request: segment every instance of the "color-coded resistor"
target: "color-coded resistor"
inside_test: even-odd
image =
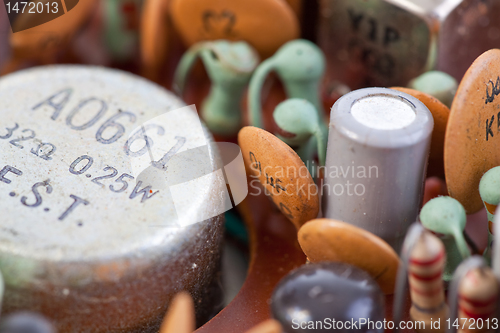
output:
[[[465,277],[461,280],[458,293],[458,320],[459,328],[458,332],[468,332],[472,333],[493,332],[494,323],[492,321],[496,309],[499,287],[491,268],[485,267],[476,268],[466,273]]]
[[[408,275],[412,305],[410,311],[410,316],[413,321],[425,321],[425,328],[416,331],[419,332],[444,332],[444,325],[441,325],[441,329],[431,328],[431,323],[440,319],[441,323],[444,323],[448,312],[448,307],[445,302],[444,289],[442,278],[446,257],[445,249],[443,243],[435,236],[429,232],[424,231],[416,242],[410,254],[408,270]]]
[[[447,333],[465,332],[496,332],[498,327],[498,318],[496,318],[496,305],[499,288],[496,275],[492,269],[488,267],[484,258],[478,255],[474,255],[463,261],[457,268],[453,275],[448,292],[449,318],[447,321]]]

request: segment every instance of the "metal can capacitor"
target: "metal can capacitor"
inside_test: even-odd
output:
[[[449,74],[459,81],[473,61],[484,52],[498,46],[500,37],[500,23],[495,18],[500,14],[500,2],[493,0],[320,0],[318,44],[324,50],[328,62],[326,75],[328,85],[339,81],[353,89],[371,86],[406,86],[408,82],[428,70],[439,70]]]
[[[425,105],[410,95],[386,88],[365,88],[348,93],[339,99],[333,106],[331,111],[323,193],[325,217],[345,221],[369,231],[385,240],[398,252],[402,244],[403,238],[409,225],[416,221],[421,203],[431,136],[434,122],[432,115]]]
[[[42,313],[54,322],[59,332],[157,332],[171,296],[182,290],[190,291],[196,301],[198,320],[207,319],[214,303],[218,302],[219,263],[223,232],[223,219],[219,201],[226,188],[223,175],[217,172],[217,155],[210,147],[211,136],[200,122],[196,113],[168,91],[146,80],[127,73],[103,68],[78,66],[52,66],[30,69],[0,78],[1,119],[0,142],[0,270],[4,276],[6,288],[2,311],[7,313],[23,309]],[[189,185],[184,194],[191,202],[175,201],[175,193],[163,184],[149,183],[140,170],[138,160],[152,158],[146,164],[159,165],[168,170],[166,162],[174,154],[205,146],[209,152],[209,171],[201,179],[204,186],[193,192]],[[185,212],[205,217],[201,223],[190,223]],[[182,185],[186,175],[169,173],[170,180]],[[198,161],[192,161],[189,165],[173,166],[175,170],[195,168]]]

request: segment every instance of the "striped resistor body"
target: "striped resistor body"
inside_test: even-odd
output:
[[[433,332],[435,333],[444,332],[446,324],[445,320],[448,313],[448,307],[445,302],[444,288],[442,278],[446,257],[444,246],[440,240],[434,235],[429,232],[424,232],[416,243],[410,255],[408,272],[409,276],[409,282],[412,305],[410,311],[410,316],[413,321],[423,321],[426,327],[420,327],[416,332]],[[440,324],[438,329],[436,325],[438,321]],[[435,328],[430,328],[433,322]]]
[[[481,333],[486,332],[494,332],[494,328],[498,326],[498,323],[495,324],[493,319],[496,309],[499,287],[491,268],[487,267],[482,267],[471,270],[467,273],[460,283],[459,289],[458,316],[458,332],[466,333],[467,332]]]

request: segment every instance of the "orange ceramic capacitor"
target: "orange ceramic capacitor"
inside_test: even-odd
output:
[[[280,323],[276,320],[272,319],[269,319],[257,325],[251,329],[246,332],[247,333],[282,333],[282,327]]]
[[[497,307],[497,303],[499,287],[491,268],[485,267],[476,268],[468,272],[462,280],[459,287],[458,302],[458,310],[459,332],[468,333],[473,333],[494,332],[494,317]]]
[[[299,19],[302,15],[303,10],[304,2],[303,0],[286,0],[286,1],[292,9]]]
[[[256,195],[262,190],[255,184],[260,182],[264,188],[266,194],[270,196],[273,201],[285,216],[296,226],[297,230],[306,222],[317,217],[319,209],[319,191],[304,163],[293,149],[275,136],[268,132],[256,127],[248,126],[241,129],[238,135],[238,142],[242,152],[246,167],[250,171],[249,190],[249,195]]]
[[[299,243],[302,249],[307,256],[310,262],[320,262],[325,261],[342,262],[356,266],[364,270],[370,274],[379,285],[382,291],[386,294],[392,294],[395,288],[396,276],[399,264],[399,257],[387,243],[375,235],[365,230],[341,221],[321,218],[310,221],[303,225],[299,231],[298,236]]]
[[[299,21],[289,4],[282,0],[256,0],[252,1],[238,0],[172,0],[170,9],[173,22],[176,29],[188,47],[200,41],[223,39],[234,41],[242,40],[247,42],[257,50],[262,58],[267,58],[277,51],[280,46],[289,41],[299,37]]]
[[[476,59],[466,73],[459,86],[452,105],[445,136],[444,157],[444,164],[447,184],[450,196],[458,200],[469,214],[480,210],[483,206],[479,191],[479,185],[482,175],[492,168],[500,165],[500,96],[500,50],[493,49],[484,53]]]
[[[50,63],[53,61],[53,57],[68,44],[70,40],[84,24],[96,7],[96,0],[74,1],[76,0],[63,0],[60,2],[51,3],[49,7],[50,13],[45,12],[47,8],[45,4],[43,11],[36,14],[30,14],[28,9],[19,15],[11,25],[13,32],[10,37],[10,42],[12,49],[12,57],[9,63],[5,67],[9,71],[17,70],[16,66],[22,61],[28,60],[32,60]],[[58,17],[52,18],[54,10],[61,13]],[[36,25],[41,21],[46,23]],[[7,71],[3,70],[3,75]]]
[[[141,17],[140,38],[140,48],[142,68],[142,73],[145,77],[157,82],[159,79],[159,72],[166,58],[169,44],[168,35],[169,37],[170,19],[166,10],[170,0],[145,0],[143,6]]]
[[[415,325],[417,332],[432,332],[436,333],[445,331],[445,320],[448,313],[448,308],[445,302],[445,298],[442,277],[446,256],[444,246],[438,238],[429,232],[424,231],[416,242],[410,254],[408,268],[408,275],[412,305],[410,312],[411,319],[416,322],[424,321],[425,327]],[[432,323],[440,319],[440,329],[431,327]]]
[[[429,110],[431,112],[434,119],[434,126],[431,141],[431,146],[427,171],[427,177],[437,176],[444,179],[444,142],[447,123],[450,111],[448,107],[434,97],[426,93],[413,89],[401,87],[392,87],[391,89],[397,90],[408,94],[420,100]]]
[[[181,292],[175,296],[169,306],[169,308],[165,318],[160,328],[160,333],[192,333],[195,328],[195,313],[193,300],[187,292]]]
[[[159,333],[193,333],[195,330],[195,312],[193,300],[189,293],[184,291],[177,294],[173,299],[170,305],[164,320],[161,325]],[[253,327],[245,333],[282,333],[282,326],[276,319],[268,319]]]

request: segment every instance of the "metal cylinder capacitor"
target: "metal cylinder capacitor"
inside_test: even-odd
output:
[[[434,122],[431,114],[424,104],[410,95],[386,88],[366,88],[353,91],[340,98],[334,105],[331,111],[323,193],[325,217],[345,221],[369,231],[385,240],[399,253],[405,233],[410,224],[416,221],[421,203],[431,136]]]
[[[226,188],[223,176],[217,172],[217,154],[209,145],[213,138],[200,122],[196,113],[170,92],[142,78],[123,72],[103,68],[79,66],[49,66],[22,71],[0,78],[0,210],[0,268],[5,280],[4,313],[26,310],[38,312],[50,319],[60,332],[157,332],[171,296],[185,289],[194,296],[199,324],[213,314],[213,305],[218,306],[220,254],[223,234],[223,217],[219,201]],[[175,165],[172,155],[207,146],[209,161],[204,167],[209,169],[196,190],[187,185],[183,193],[182,183],[192,181],[180,172],[168,174],[169,182],[177,184],[178,192],[170,191],[166,185],[150,182],[142,169],[152,165],[161,173],[170,170],[194,170],[199,161],[194,160],[188,165]],[[187,220],[193,215],[205,217],[198,224]],[[176,200],[177,194],[191,197],[189,202]]]

